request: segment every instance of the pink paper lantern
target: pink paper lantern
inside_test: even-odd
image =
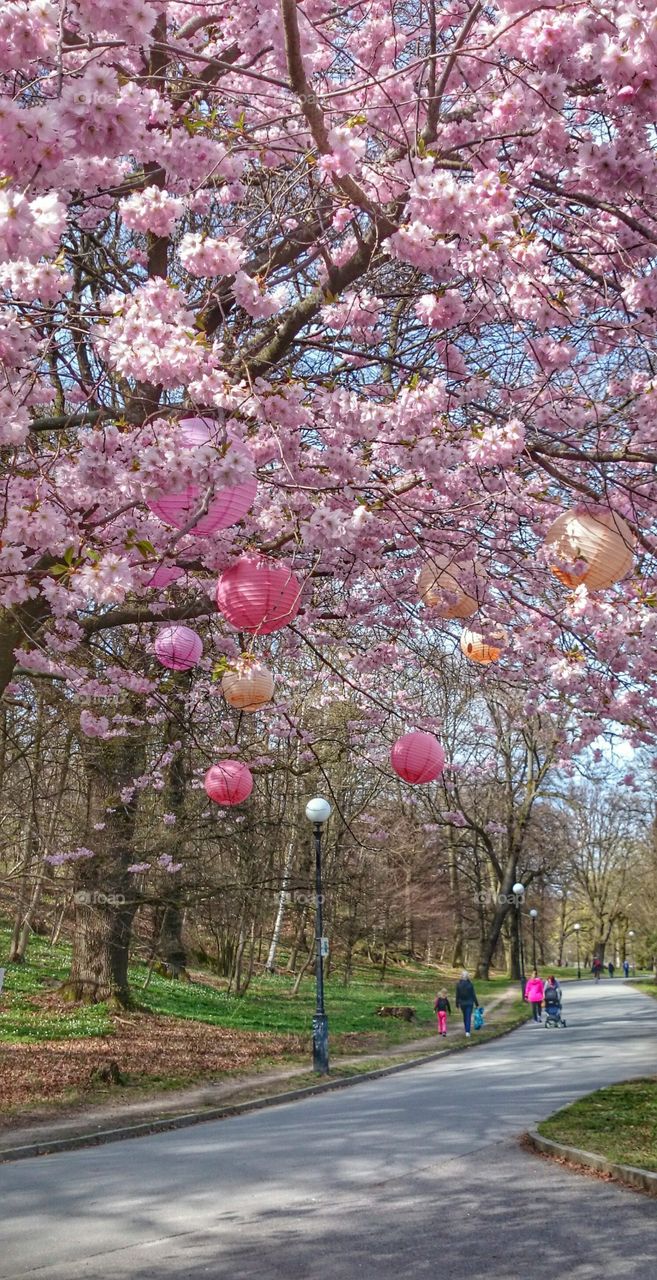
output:
[[[178,579],[184,574],[184,570],[177,566],[168,566],[162,565],[157,567],[146,585],[151,588],[165,588]]]
[[[207,537],[236,523],[246,515],[255,500],[257,489],[257,478],[253,474],[240,483],[220,490],[210,499],[207,512],[203,514],[188,532],[195,537]],[[200,485],[192,484],[182,490],[158,495],[155,499],[147,500],[148,508],[162,521],[177,528],[184,527],[202,503],[203,495]],[[181,421],[179,434],[187,447],[200,447],[211,441],[218,429],[217,424],[210,419],[190,418]],[[249,451],[241,441],[231,441],[231,447],[252,461]]]
[[[445,754],[441,745],[432,734],[419,731],[414,731],[401,736],[393,745],[390,758],[393,769],[404,780],[413,784],[427,783],[436,779],[441,775],[445,764]]]
[[[205,775],[204,786],[208,797],[217,804],[229,806],[236,805],[242,802],[250,795],[253,788],[253,778],[249,768],[240,761],[227,760],[211,767]]]
[[[284,627],[293,621],[299,610],[301,587],[299,581],[288,567],[255,555],[243,555],[228,569],[221,574],[217,585],[216,600],[219,611],[236,629],[252,633],[267,634]]]
[[[189,417],[179,421],[178,434],[187,447],[200,447],[215,439],[221,432],[222,440],[217,439],[217,443],[221,443],[223,439],[223,426],[214,419],[195,417]]]
[[[190,628],[183,625],[176,625],[160,629],[155,642],[155,654],[162,665],[172,670],[185,671],[195,666],[201,658],[203,650],[202,642],[197,633]]]

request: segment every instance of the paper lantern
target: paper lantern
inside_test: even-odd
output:
[[[635,539],[624,519],[615,512],[604,510],[563,512],[552,524],[546,537],[546,546],[555,556],[555,563],[550,564],[551,571],[563,584],[574,588],[583,584],[591,591],[610,586],[624,577],[633,566]]]
[[[253,788],[253,777],[248,767],[239,761],[227,760],[211,767],[205,775],[204,786],[208,797],[217,804],[228,806],[236,805],[242,802],[250,795]]]
[[[289,567],[255,555],[243,555],[228,569],[221,574],[217,586],[216,599],[219,612],[237,629],[251,633],[266,634],[282,628],[293,621],[299,610],[301,586]]]
[[[404,780],[413,784],[427,783],[438,778],[443,770],[445,762],[445,754],[441,745],[432,734],[419,731],[414,731],[401,736],[393,745],[390,758],[393,769]]]
[[[157,567],[151,577],[146,584],[149,588],[165,588],[178,579],[184,574],[184,570],[177,566],[168,566],[162,565]]]
[[[188,532],[194,536],[207,537],[236,523],[246,515],[255,500],[257,489],[257,478],[252,474],[238,484],[228,486],[216,492],[209,502],[207,511]],[[200,486],[192,484],[179,491],[160,494],[156,498],[147,500],[148,507],[161,521],[182,529],[200,506],[204,495]],[[212,437],[218,430],[217,424],[209,419],[191,418],[180,421],[180,435],[187,447],[199,447],[213,441]],[[232,441],[230,447],[253,462],[249,451],[241,441]]]
[[[185,671],[195,666],[201,658],[203,650],[202,642],[197,633],[190,628],[183,625],[176,625],[160,629],[155,642],[155,654],[162,665],[172,670]]]
[[[446,556],[435,555],[421,567],[417,583],[420,596],[426,606],[433,607],[442,618],[468,618],[477,611],[478,601],[463,589],[461,582],[462,578],[479,576],[478,571],[473,562],[458,562]]]
[[[187,447],[200,447],[210,442],[219,445],[224,442],[225,436],[223,424],[213,419],[196,417],[190,417],[179,420],[178,435]]]
[[[229,705],[244,712],[255,712],[270,701],[274,690],[274,679],[272,674],[263,664],[241,662],[232,670],[226,671],[222,679],[222,691]]]
[[[503,628],[493,628],[485,634],[486,635],[463,628],[460,640],[460,646],[463,654],[472,661],[484,665],[496,661],[500,656],[507,643],[507,635]]]

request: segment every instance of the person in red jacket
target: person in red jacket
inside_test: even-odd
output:
[[[533,1021],[540,1024],[542,1020],[541,1017],[541,1010],[544,994],[544,985],[543,981],[539,976],[537,970],[533,970],[532,975],[527,982],[525,990],[525,999],[531,1004],[532,1008]]]

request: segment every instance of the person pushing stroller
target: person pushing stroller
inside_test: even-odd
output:
[[[561,988],[555,976],[551,974],[545,985],[543,998],[545,1014],[545,1027],[567,1026],[562,1014],[562,995]]]

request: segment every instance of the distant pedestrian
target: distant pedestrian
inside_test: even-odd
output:
[[[541,1024],[541,1012],[544,995],[544,984],[536,969],[534,969],[532,975],[527,982],[525,989],[525,999],[532,1005],[533,1022]]]
[[[447,1015],[452,1013],[450,1002],[446,990],[442,989],[438,994],[434,1003],[434,1009],[437,1015],[438,1027],[439,1036],[446,1036],[447,1032]]]
[[[469,973],[464,970],[456,987],[456,1008],[461,1010],[466,1037],[470,1039],[473,1008],[480,1006]]]
[[[612,961],[610,961],[607,966],[610,979],[613,978],[615,969],[615,967]]]
[[[602,970],[602,962],[599,957],[596,956],[593,961],[591,967],[593,976],[596,981],[599,981],[601,976]]]
[[[625,980],[629,977],[630,970],[630,966],[629,962],[626,958],[623,963],[623,969]]]

